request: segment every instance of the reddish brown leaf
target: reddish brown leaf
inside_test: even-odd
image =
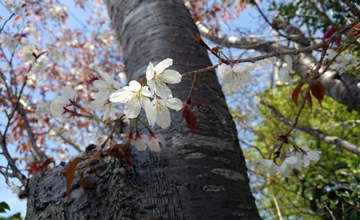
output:
[[[82,187],[85,188],[90,189],[94,189],[95,187],[95,185],[88,179],[84,177],[83,178],[83,174],[81,171],[80,176],[80,182]]]
[[[21,20],[22,19],[22,15],[20,15],[16,18],[14,19],[16,20]]]
[[[312,111],[312,101],[311,97],[310,92],[308,93],[306,98],[309,106]]]
[[[67,189],[67,200],[69,200],[70,196],[70,190],[75,173],[76,168],[77,164],[83,159],[80,157],[76,157],[68,166],[67,171],[66,169],[67,177],[67,185],[66,183]]]
[[[126,158],[126,156],[131,150],[130,148],[126,146],[121,144],[117,144],[117,145],[112,146],[108,149],[105,151],[109,156],[117,158]]]
[[[184,117],[188,127],[192,132],[193,135],[194,131],[196,125],[196,121],[195,117],[193,113],[189,108],[188,110],[188,105],[185,105],[185,106],[182,112],[183,117]]]
[[[339,48],[341,44],[341,43],[341,36],[340,36],[335,39],[335,43]]]
[[[298,97],[302,87],[304,84],[304,82],[300,82],[299,84],[294,90],[292,94],[292,99],[297,106],[298,101]]]
[[[91,161],[94,161],[99,158],[100,155],[102,151],[102,148],[100,148],[96,150],[92,157]]]
[[[321,107],[321,104],[324,98],[325,92],[325,88],[322,84],[321,82],[316,80],[311,86],[311,92],[313,96],[317,99]]]
[[[360,30],[360,22],[353,27],[355,29],[356,29]]]
[[[324,35],[322,39],[323,40],[330,38],[339,28],[340,27],[335,27],[328,29],[324,34]]]

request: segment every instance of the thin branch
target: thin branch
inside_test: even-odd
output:
[[[277,202],[277,199],[273,196],[272,195],[273,201],[274,201],[278,216],[280,220],[283,220],[279,206]]]
[[[254,63],[257,61],[273,57],[291,54],[295,55],[303,53],[312,51],[317,49],[322,48],[329,44],[338,37],[342,35],[357,24],[360,20],[360,18],[357,18],[356,20],[339,31],[336,34],[329,38],[314,45],[299,49],[291,50],[278,51],[264,55],[250,58],[235,60],[229,61],[232,63],[240,63],[249,62]],[[209,67],[193,71],[187,72],[182,74],[183,77],[185,77],[193,75],[200,75],[209,71],[215,70],[218,66],[219,65],[214,65]]]
[[[360,158],[360,147],[345,140],[339,137],[335,136],[331,136],[324,133],[317,129],[311,127],[298,124],[297,124],[295,128],[306,133],[315,137],[325,142],[330,144],[334,144],[347,150],[359,156]],[[283,115],[273,106],[268,103],[261,101],[260,103],[268,107],[279,119],[281,121],[285,124],[289,125],[293,125],[293,123]]]
[[[8,151],[5,138],[1,132],[0,133],[0,141],[1,147],[3,152],[2,153],[5,157],[7,159],[8,163],[10,166],[11,167],[13,176],[17,178],[24,186],[26,186],[28,182],[28,180],[19,170],[16,165],[13,159],[10,155]]]

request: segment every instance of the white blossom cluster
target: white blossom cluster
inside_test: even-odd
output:
[[[309,148],[305,146],[304,146],[299,149],[298,148],[290,153],[289,157],[286,158],[281,165],[277,165],[274,161],[275,160],[267,159],[253,159],[249,162],[252,163],[259,163],[259,169],[266,167],[268,168],[267,173],[272,173],[274,174],[278,172],[282,174],[285,177],[289,177],[290,173],[289,174],[289,170],[293,168],[298,170],[301,171],[302,167],[307,167],[310,165],[310,161],[318,161],[320,157],[321,151],[313,151]]]
[[[348,53],[337,57],[333,65],[331,66],[334,68],[338,71],[340,75],[344,73],[344,70],[346,66],[350,63],[353,65],[355,65],[357,61],[355,57],[351,54]],[[338,53],[335,51],[331,49],[330,49],[327,51],[328,57],[331,61]]]
[[[227,65],[223,63],[222,64],[218,66],[218,73],[221,80],[225,83],[230,85],[230,86],[237,82],[241,84],[243,84],[251,81],[252,80],[251,76],[249,72],[255,69],[255,67],[251,65],[241,65],[243,66],[238,65],[234,66],[231,68]]]
[[[112,120],[116,119],[113,103],[120,103],[125,104],[124,113],[127,118],[137,118],[142,108],[145,110],[146,116],[150,125],[153,126],[157,124],[164,129],[170,126],[171,119],[168,107],[177,111],[181,110],[183,105],[181,100],[173,97],[170,88],[165,84],[171,84],[180,83],[182,76],[178,71],[167,69],[174,61],[169,58],[162,61],[154,67],[151,61],[146,71],[146,84],[144,81],[140,82],[134,80],[130,81],[128,86],[121,88],[121,84],[113,79],[108,73],[102,72],[99,73],[103,80],[94,80],[93,85],[97,87],[99,91],[91,97],[95,100],[91,104],[91,108],[96,111],[100,111],[104,110],[103,121],[110,119]],[[127,140],[141,151],[145,150],[147,144],[154,151],[160,151],[159,142],[165,147],[165,140],[161,135],[150,132],[150,139],[147,135],[136,133],[133,137],[131,133]],[[56,96],[52,102],[51,107],[52,114],[55,116],[60,116],[65,113],[65,108],[70,105],[72,101],[76,102],[77,92],[70,87],[62,87],[63,96]]]

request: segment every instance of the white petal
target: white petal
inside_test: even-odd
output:
[[[151,97],[152,95],[153,94],[149,91],[149,87],[147,86],[145,86],[141,88],[141,94],[144,96]]]
[[[159,96],[164,99],[166,99],[171,95],[172,95],[170,88],[169,88],[163,83],[159,83],[161,84],[155,84],[155,93]]]
[[[141,105],[140,102],[134,99],[129,99],[125,107],[124,112],[127,118],[136,118],[139,114],[141,109]]]
[[[151,150],[157,152],[161,151],[159,144],[156,138],[152,137],[149,142],[150,151]]]
[[[170,114],[169,110],[165,107],[166,108],[162,108],[158,113],[156,119],[156,121],[159,126],[164,129],[170,126],[171,122]]]
[[[294,164],[298,162],[298,159],[296,157],[292,156],[288,157],[284,160],[283,164],[284,163],[289,164]]]
[[[111,77],[108,73],[101,71],[100,72],[101,77],[105,79],[106,83],[110,85],[112,84],[112,78]]]
[[[154,70],[155,72],[154,67],[153,65],[150,61],[146,71],[146,76],[147,80],[149,80],[153,79],[154,75]]]
[[[284,57],[284,60],[288,63],[292,63],[293,62],[291,56],[287,55]]]
[[[167,99],[165,103],[168,107],[177,111],[181,110],[183,106],[183,104],[181,100],[177,98],[171,98]]]
[[[164,76],[164,81],[167,83],[172,84],[179,83],[181,81],[182,77],[182,76],[178,71],[172,70],[168,69],[170,70],[165,70],[163,74]]]
[[[159,74],[161,73],[167,68],[173,64],[173,60],[170,58],[168,58],[164,60],[157,64],[154,69],[155,69],[156,73]]]
[[[104,109],[104,101],[102,100],[95,100],[91,102],[90,107],[95,111],[100,111]]]
[[[132,91],[136,92],[140,90],[141,88],[141,87],[140,83],[134,80],[133,80],[129,82],[129,89]]]
[[[126,103],[131,97],[132,99],[132,97],[134,93],[128,90],[125,90],[125,88],[121,89],[120,89],[111,94],[109,100],[112,102]]]
[[[218,74],[221,80],[225,83],[230,83],[231,81],[231,77],[232,73],[231,69],[224,63],[219,66],[218,67]]]
[[[165,140],[162,135],[158,134],[155,134],[156,138],[159,140],[162,145],[163,148],[164,146],[165,148],[166,144]]]
[[[67,86],[62,88],[63,96],[65,99],[70,100],[68,99],[72,100],[76,100],[77,96],[77,92],[72,89],[71,87]]]

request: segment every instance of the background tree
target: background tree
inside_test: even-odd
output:
[[[256,73],[251,72],[253,81],[240,88],[238,83],[232,86],[223,85],[239,134],[245,157],[249,159],[282,156],[277,161],[289,156],[290,146],[308,146],[313,150],[322,151],[320,161],[298,171],[292,168],[290,178],[279,178],[281,174],[267,174],[248,163],[253,190],[256,196],[261,216],[267,219],[290,218],[294,217],[327,219],[356,218],[358,198],[356,186],[359,181],[357,162],[359,153],[358,141],[359,83],[356,65],[350,64],[350,55],[357,56],[357,26],[359,10],[349,1],[317,2],[302,0],[295,2],[269,1],[257,2],[196,0],[185,2],[202,35],[207,39],[210,46],[222,45],[226,55],[234,62],[256,62]],[[118,81],[123,74],[122,57],[115,42],[115,37],[98,0],[92,4],[81,1],[74,2],[78,7],[90,11],[93,16],[86,22],[97,31],[88,28],[71,30],[63,26],[74,15],[58,1],[36,2],[26,1],[25,5],[4,3],[14,14],[2,20],[1,39],[2,61],[8,64],[1,70],[2,82],[6,82],[1,89],[1,104],[4,108],[6,120],[2,127],[2,152],[9,163],[0,169],[7,182],[9,177],[17,177],[24,185],[28,181],[19,170],[19,163],[26,163],[30,175],[47,169],[47,163],[70,157],[69,146],[81,153],[90,141],[100,146],[111,130],[105,129],[99,114],[90,109],[91,98],[96,89],[91,83],[107,72]],[[193,192],[201,192],[201,181],[207,184],[221,184],[226,190],[207,194],[213,198],[222,194],[240,192],[235,180],[216,182],[222,180],[212,166],[220,165],[219,158],[228,158],[232,164],[222,164],[221,168],[232,169],[242,167],[240,173],[245,177],[244,164],[233,164],[232,152],[223,151],[212,160],[213,153],[207,148],[196,146],[229,145],[237,149],[236,134],[226,140],[233,129],[231,119],[222,112],[221,95],[208,82],[216,82],[213,73],[205,73],[199,77],[194,90],[193,101],[212,106],[208,108],[194,106],[190,108],[196,116],[195,135],[180,139],[189,131],[185,122],[179,123],[181,116],[172,113],[174,125],[165,131],[168,145],[188,148],[207,155],[199,160],[211,164],[206,166],[212,179],[195,179],[196,184],[189,181],[169,183],[159,172],[162,163],[169,166],[164,171],[169,181],[179,178],[179,173],[170,172],[171,157],[179,159],[179,165],[189,177],[201,170],[201,164],[186,160],[176,154],[175,149],[167,148],[158,155],[145,157],[143,152],[133,157],[136,163],[146,167],[136,167],[137,174],[131,177],[122,169],[117,169],[112,173],[102,172],[107,180],[119,172],[127,178],[114,179],[124,184],[120,195],[130,195],[116,199],[124,206],[123,213],[113,215],[165,216],[186,215],[188,207],[181,202],[166,201],[174,196],[183,202],[183,197]],[[140,79],[145,72],[149,60],[155,64],[168,57],[174,58],[174,68],[182,73],[212,66],[207,60],[187,59],[204,51],[189,33],[185,27],[195,30],[187,19],[188,25],[175,21],[169,30],[180,29],[180,36],[170,37],[174,32],[169,33],[165,41],[159,40],[169,32],[159,31],[173,16],[162,19],[159,15],[160,27],[149,25],[138,34],[135,29],[124,35],[120,35],[128,79]],[[64,84],[77,90],[78,102],[83,108],[76,113],[93,118],[54,118],[49,112],[49,105],[54,91],[59,92]],[[295,88],[303,79],[307,83],[321,65],[317,79],[324,86],[327,96],[319,107],[314,95],[312,109],[303,105],[306,83],[299,95],[298,107],[291,98]],[[58,196],[49,192],[58,187],[39,188],[50,193],[38,200],[39,190],[33,190],[29,199],[33,213],[45,208],[45,213],[58,213],[52,203]],[[224,215],[247,216],[257,213],[252,206],[243,205],[252,195],[248,194],[239,201],[228,200],[229,204]],[[256,28],[246,30],[232,25],[232,20],[243,14],[244,10],[257,10]],[[86,216],[85,212],[90,206],[85,201],[75,201],[69,205],[76,208],[73,215]],[[158,205],[155,210],[148,205],[136,206],[143,187],[146,191],[145,200]],[[95,206],[102,184],[96,184],[98,190],[91,190],[87,200]],[[143,27],[146,18],[131,26],[132,20],[125,19],[127,26],[114,24],[114,28]],[[223,135],[216,140],[204,138],[215,129],[224,129]],[[175,92],[177,86],[172,86],[173,94],[185,101],[190,90]],[[51,179],[53,175],[66,169],[58,166],[49,176],[37,175],[38,180]],[[166,192],[174,183],[177,195],[158,195],[156,191]],[[324,56],[328,46],[337,50],[338,57]],[[10,146],[16,146],[21,156],[15,159],[8,150]],[[182,87],[191,88],[192,77],[183,78]],[[203,94],[213,94],[216,99],[195,100]],[[72,196],[80,198],[77,193],[85,190],[75,184]],[[155,54],[148,52],[145,56],[137,57],[142,52],[165,48]],[[93,182],[104,181],[95,178],[91,173],[84,175]],[[201,114],[216,114],[216,119],[202,118]],[[108,10],[114,17],[117,10],[108,3]],[[141,186],[128,187],[136,181],[144,181]],[[142,161],[150,161],[155,167],[148,173],[149,165]],[[108,164],[119,168],[123,165],[119,161]],[[150,39],[141,38],[145,33],[151,33]],[[149,182],[153,176],[159,180],[155,183]],[[161,208],[157,202],[170,203]],[[286,140],[278,137],[288,132]],[[121,8],[137,6],[135,2]],[[98,171],[107,168],[95,165]],[[178,133],[176,139],[172,138],[172,132]],[[183,42],[189,42],[190,47],[185,47]],[[294,88],[288,88],[289,83],[294,83]],[[164,2],[154,12],[166,5]],[[225,121],[229,126],[220,126]],[[278,151],[279,146],[287,146]],[[209,68],[214,71],[216,65]],[[65,193],[61,197],[65,202]],[[142,206],[146,214],[140,210]]]

